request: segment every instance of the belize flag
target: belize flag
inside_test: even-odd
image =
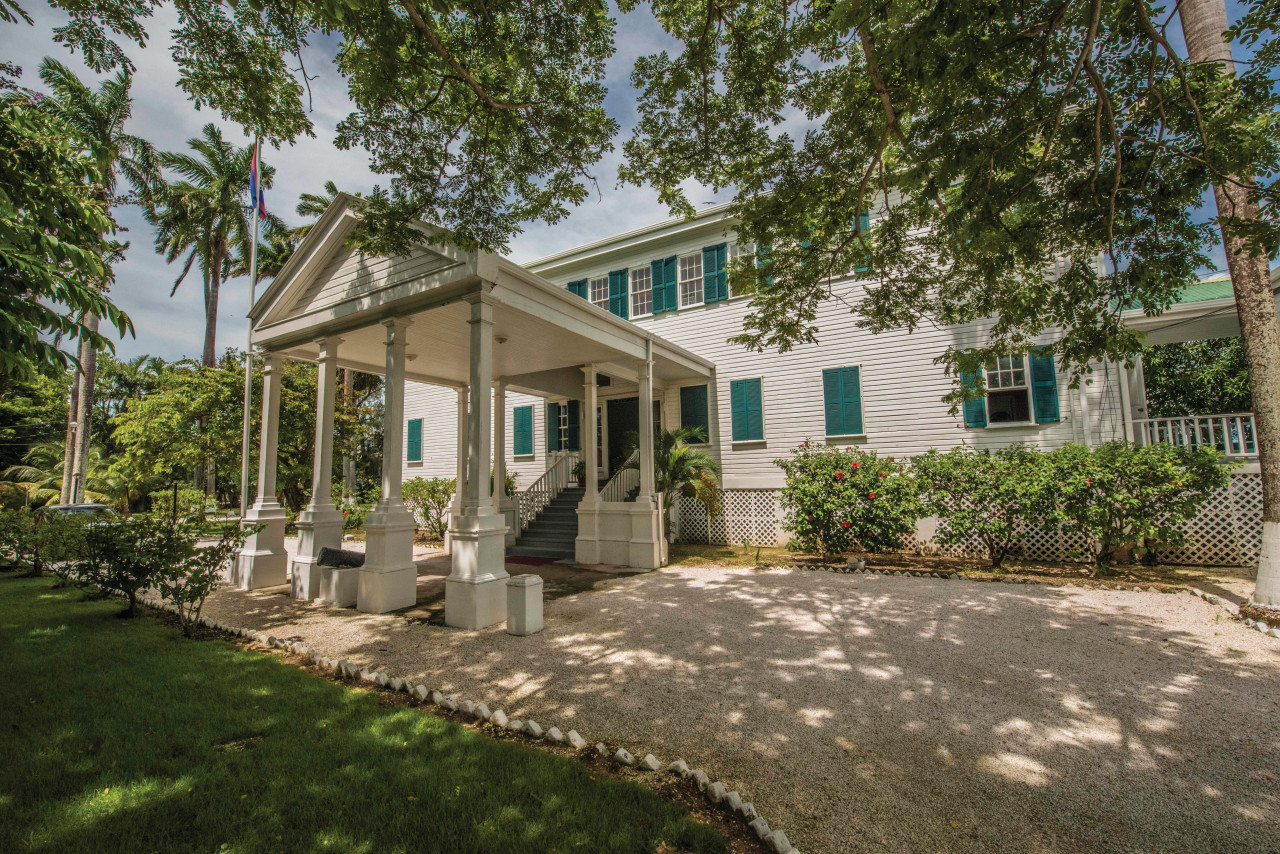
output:
[[[259,219],[266,219],[266,213],[263,187],[261,185],[259,160],[260,142],[256,142],[251,159],[250,192],[251,205],[256,207]]]

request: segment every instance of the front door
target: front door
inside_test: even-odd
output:
[[[634,442],[638,431],[638,397],[613,399],[607,401],[608,436],[608,467],[610,472],[615,471],[625,461],[628,442]]]

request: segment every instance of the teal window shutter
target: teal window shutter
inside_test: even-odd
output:
[[[701,428],[704,440],[709,441],[708,389],[706,385],[681,387],[680,392],[681,428]]]
[[[731,389],[732,436],[734,441],[751,441],[763,439],[763,426],[761,382],[759,378],[731,382]]]
[[[407,424],[406,459],[410,462],[422,462],[423,418],[409,419]]]
[[[964,401],[963,408],[965,427],[985,427],[987,423],[985,397]],[[981,368],[976,374],[962,372],[960,378],[962,386],[967,389],[982,375]]]
[[[1029,357],[1034,414],[1036,423],[1057,423],[1060,419],[1055,366],[1051,354],[1039,355],[1034,350]]]
[[[667,310],[665,299],[665,289],[663,285],[663,272],[664,262],[660,260],[651,261],[652,314],[658,314]]]
[[[823,374],[826,435],[830,436],[849,435],[858,435],[863,433],[863,425],[860,395],[860,370],[857,366],[824,370]]]
[[[567,427],[568,427],[567,446],[564,450],[577,451],[581,450],[580,424],[580,406],[578,400],[570,400],[567,404],[568,408]]]
[[[570,292],[585,299],[588,298],[588,280],[584,279],[575,281],[568,282],[567,288]]]
[[[629,319],[628,304],[628,273],[626,269],[611,271],[609,275],[609,294],[608,307],[610,312],[623,319]]]
[[[665,293],[664,302],[667,311],[675,311],[678,307],[678,274],[677,255],[665,259],[663,263],[663,273],[662,282]],[[654,278],[655,299],[659,280]]]
[[[547,452],[553,452],[561,450],[559,425],[560,421],[560,403],[547,403],[546,408],[546,426]]]
[[[527,456],[533,454],[533,406],[520,406],[513,409],[513,456]]]
[[[870,211],[859,214],[858,223],[860,233],[865,236],[869,233],[870,225]],[[855,265],[855,273],[861,273],[868,272],[870,268],[869,264],[863,264]]]
[[[703,255],[704,301],[708,303],[727,299],[728,295],[727,286],[727,244],[722,243],[715,246],[703,248]]]

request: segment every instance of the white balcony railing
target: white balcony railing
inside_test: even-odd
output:
[[[1135,440],[1140,444],[1151,444],[1161,442],[1195,448],[1212,448],[1229,457],[1249,457],[1257,455],[1256,437],[1253,413],[1236,413],[1228,414],[1139,419],[1134,420]]]
[[[601,491],[601,500],[607,502],[626,502],[631,492],[639,486],[639,468],[633,466],[639,455],[638,448],[613,474]]]
[[[517,493],[518,524],[520,532],[524,531],[537,515],[568,485],[574,463],[578,458],[578,454],[563,452],[554,454],[545,473],[526,489]]]

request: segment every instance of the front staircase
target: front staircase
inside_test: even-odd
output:
[[[585,495],[585,487],[566,487],[538,514],[507,551],[508,556],[540,557],[572,560],[575,556],[575,543],[578,531],[577,507]]]

